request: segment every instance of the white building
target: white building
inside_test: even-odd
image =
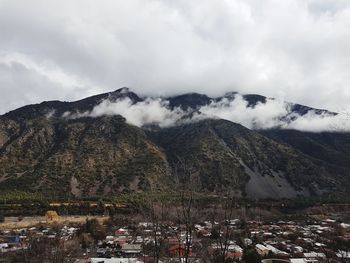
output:
[[[255,248],[258,254],[262,256],[267,256],[269,252],[269,249],[265,246],[261,244],[256,244]]]

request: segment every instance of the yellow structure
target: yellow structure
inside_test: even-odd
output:
[[[54,220],[53,219],[58,217],[58,215],[56,211],[47,211],[46,213],[46,217],[50,219],[50,220]]]

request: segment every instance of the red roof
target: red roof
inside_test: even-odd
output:
[[[172,246],[169,249],[169,253],[173,255],[174,256],[180,256],[178,255],[183,256],[185,254],[186,250],[185,246],[181,244],[176,244]],[[189,251],[189,255],[193,254],[192,253],[192,248],[190,248]]]
[[[242,253],[240,252],[226,252],[226,257],[237,258],[238,258],[242,257]]]

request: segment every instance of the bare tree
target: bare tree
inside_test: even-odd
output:
[[[234,232],[231,225],[232,220],[236,218],[236,213],[238,189],[240,182],[239,178],[237,176],[233,176],[226,192],[219,198],[219,202],[221,210],[221,213],[216,212],[215,214],[217,218],[219,225],[218,229],[219,233],[217,240],[217,245],[219,256],[219,262],[225,262],[227,258],[227,254],[230,244],[234,237]]]
[[[175,169],[176,191],[179,196],[179,204],[176,208],[177,219],[179,227],[177,232],[179,243],[179,252],[178,254],[180,262],[188,263],[191,255],[194,227],[196,216],[194,212],[195,200],[194,195],[197,188],[199,184],[199,179],[198,172],[194,164],[190,165],[186,160],[179,158],[175,165]],[[181,232],[182,228],[184,231],[184,241],[181,237]]]
[[[140,210],[146,220],[149,220],[152,225],[152,237],[154,241],[154,245],[152,250],[154,259],[157,262],[159,262],[161,254],[162,247],[165,236],[165,223],[167,216],[167,207],[166,200],[158,195],[163,192],[150,192],[147,196],[143,201],[141,205],[142,206]]]

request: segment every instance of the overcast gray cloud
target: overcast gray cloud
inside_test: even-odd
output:
[[[142,94],[159,95],[169,95],[192,91],[216,95],[232,90],[244,93],[257,93],[322,108],[337,110],[349,109],[350,91],[350,29],[350,0],[224,0],[220,1],[210,0],[177,1],[155,0],[96,0],[50,1],[0,0],[0,113],[25,104],[55,99],[73,100],[97,93],[104,92],[127,86]]]

